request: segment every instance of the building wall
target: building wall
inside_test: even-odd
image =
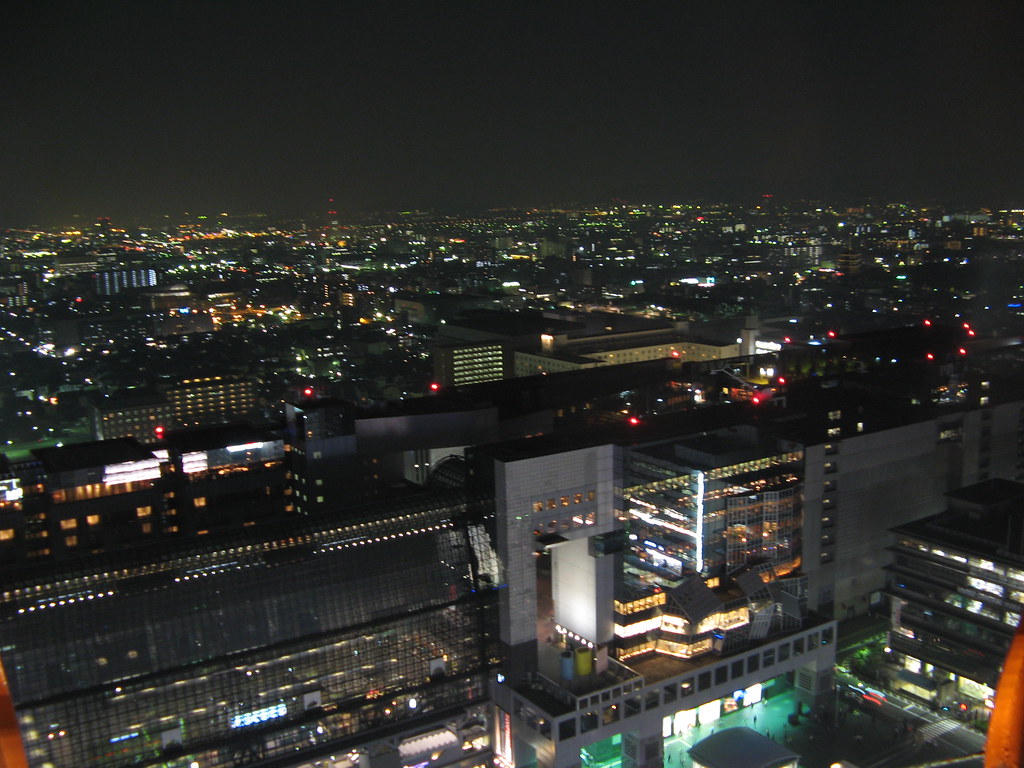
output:
[[[500,607],[502,641],[511,645],[535,641],[537,637],[537,582],[535,556],[538,535],[554,534],[572,541],[612,532],[614,525],[614,446],[606,445],[516,460],[497,460],[495,470],[497,531],[497,550],[507,569],[508,589],[502,591]],[[611,583],[597,588],[586,603],[608,597],[600,608],[607,612],[607,619],[594,622],[595,631],[603,631],[606,636],[590,638],[596,643],[611,639]],[[567,556],[564,569],[567,580],[572,570],[572,557]],[[581,608],[581,616],[589,612]]]
[[[1016,401],[1002,405],[954,412],[920,422],[872,432],[836,437],[833,441],[806,447],[804,523],[804,569],[809,577],[809,604],[814,608],[834,603],[837,618],[866,612],[873,595],[885,586],[884,566],[892,559],[886,548],[889,528],[940,512],[946,507],[945,493],[988,477],[1014,478],[1017,471],[1021,403]]]

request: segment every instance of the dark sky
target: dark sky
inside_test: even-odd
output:
[[[472,2],[187,2],[52,2],[33,0],[5,12],[0,45],[0,226],[58,219],[71,214],[123,216],[154,212],[322,211],[331,195],[342,210],[517,205],[628,200],[749,199],[768,191],[782,197],[909,197],[978,204],[1024,204],[1023,3],[883,1],[577,3],[480,1]]]

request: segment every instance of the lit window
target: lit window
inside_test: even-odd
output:
[[[63,530],[69,530],[77,528],[77,519],[65,519],[60,521],[60,528]]]
[[[77,546],[77,536],[73,535],[65,537],[65,544],[69,547],[73,547]]]
[[[100,524],[101,519],[99,514],[93,514],[95,515],[90,515],[86,517],[87,524],[92,525],[96,525]]]
[[[136,513],[138,518],[142,518],[149,517],[152,513],[152,506],[143,506],[136,509]]]
[[[15,536],[15,532],[14,529],[0,529],[0,541],[4,541],[13,540]]]
[[[206,497],[196,497],[194,500],[194,507],[199,508],[206,506]]]

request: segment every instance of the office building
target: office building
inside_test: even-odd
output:
[[[91,414],[94,432],[98,440],[122,437],[132,437],[144,443],[157,443],[170,431],[186,427],[234,421],[251,413],[256,407],[256,387],[254,382],[243,378],[227,376],[207,376],[185,379],[151,388],[127,390],[104,399],[91,408]]]
[[[456,345],[438,345],[433,350],[435,382],[443,386],[474,384],[506,378],[510,357],[503,343],[480,343]]]
[[[989,479],[949,493],[947,511],[894,528],[888,589],[891,611],[890,647],[898,666],[893,684],[912,695],[938,705],[957,705],[973,710],[992,705],[1000,670],[1024,611],[1024,484],[1000,479]]]

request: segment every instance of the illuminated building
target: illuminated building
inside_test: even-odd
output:
[[[482,768],[490,763],[490,721],[487,701],[492,585],[498,582],[497,564],[475,515],[458,496],[351,510],[344,516],[317,516],[160,543],[57,564],[5,567],[0,603],[1,657],[29,766],[146,766],[226,768],[267,760],[281,766],[409,766],[427,763],[441,767]]]
[[[890,568],[888,590],[891,597],[891,629],[888,642],[901,667],[895,685],[938,704],[965,704],[969,709],[992,704],[1000,670],[1024,611],[1024,484],[1005,480],[991,479],[948,493],[949,507],[944,513],[894,528],[893,563]]]
[[[158,454],[165,452],[171,469],[163,485],[167,502],[167,534],[200,534],[219,529],[235,529],[269,519],[278,518],[291,511],[286,504],[284,456],[283,440],[268,431],[243,424],[233,424],[194,428],[167,433],[165,443],[166,451],[153,451]]]
[[[768,441],[752,427],[743,425],[629,451],[627,462],[626,510],[629,518],[631,550],[630,564],[640,575],[655,574],[666,580],[678,579],[688,572],[717,577],[752,560],[768,563],[784,573],[799,568],[800,560],[795,538],[802,522],[801,496],[804,453],[797,446]]]
[[[209,300],[195,296],[184,284],[177,283],[162,287],[155,287],[143,292],[149,306],[156,335],[178,335],[210,332],[214,330],[213,318]]]
[[[94,287],[98,295],[115,295],[129,290],[156,286],[158,281],[156,269],[139,267],[138,268],[109,270],[94,275]]]
[[[98,439],[133,437],[145,443],[158,442],[167,431],[181,427],[224,422],[235,420],[252,412],[256,404],[256,387],[252,381],[238,377],[210,376],[186,379],[151,390],[129,390],[101,401],[91,409],[94,432]]]
[[[493,689],[498,727],[495,750],[499,765],[537,764],[557,768],[578,764],[581,749],[616,735],[622,736],[623,766],[661,766],[663,737],[715,721],[723,711],[757,703],[767,680],[793,672],[797,698],[816,707],[830,696],[836,622],[807,613],[801,577],[780,578],[770,564],[741,568],[710,581],[692,572],[668,586],[641,582],[622,564],[629,559],[627,513],[616,489],[624,487],[625,449],[614,444],[579,446],[552,438],[535,438],[484,448],[478,453],[473,477],[494,487],[497,553],[505,568],[507,588],[499,591],[500,638],[506,661]]]
[[[97,439],[114,439],[124,437],[133,437],[143,442],[157,442],[162,436],[158,428],[165,430],[177,427],[179,423],[174,419],[171,404],[164,395],[154,390],[129,390],[101,401],[90,409],[94,434]]]
[[[881,604],[891,553],[879,545],[892,527],[936,514],[946,508],[946,490],[967,486],[992,477],[1018,478],[1021,446],[1018,441],[1024,402],[991,391],[988,380],[972,384],[962,402],[907,409],[888,397],[875,397],[863,392],[823,390],[818,412],[799,425],[787,421],[785,433],[804,446],[805,460],[803,503],[803,571],[807,574],[809,605],[845,619]]]
[[[302,514],[340,507],[346,500],[369,494],[374,484],[365,482],[373,479],[373,472],[358,472],[351,469],[355,462],[356,440],[354,425],[354,407],[347,403],[331,399],[310,399],[295,403],[286,403],[286,430],[288,450],[287,458],[290,475],[291,504],[296,512]]]
[[[506,378],[507,356],[504,344],[498,343],[480,343],[460,345],[438,345],[433,349],[434,375],[437,382],[444,386],[472,384]]]
[[[740,354],[739,344],[697,338],[672,323],[609,313],[572,314],[567,316],[557,313],[535,314],[474,310],[467,312],[460,318],[446,322],[441,329],[441,358],[434,358],[439,381],[455,377],[454,358],[449,369],[445,348],[467,348],[502,345],[511,354],[511,365],[503,364],[506,377],[520,377],[671,358],[687,361],[705,361],[735,357]]]
[[[133,439],[118,439],[34,450],[37,476],[34,482],[23,480],[23,534],[17,541],[21,556],[29,558],[60,558],[138,544],[162,534],[164,501],[160,480],[163,475],[162,461]]]
[[[1016,631],[999,680],[994,709],[988,727],[984,758],[984,768],[1020,768],[1024,755],[1024,622]]]

